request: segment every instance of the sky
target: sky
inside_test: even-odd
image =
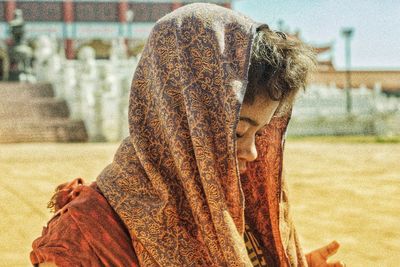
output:
[[[389,69],[400,70],[400,0],[234,0],[232,8],[259,22],[267,23],[273,29],[278,29],[279,21],[282,20],[284,29],[288,29],[291,34],[300,30],[300,37],[307,43],[318,46],[333,44],[333,61],[336,69],[345,69],[345,42],[341,32],[343,28],[353,28],[353,35],[351,39],[351,69]]]

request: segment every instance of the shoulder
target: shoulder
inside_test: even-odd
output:
[[[77,183],[75,181],[74,186],[70,186],[72,182],[59,187],[55,196],[52,200],[56,206],[56,213],[43,230],[42,235],[34,241],[32,245],[31,260],[34,265],[43,262],[54,262],[58,266],[102,266],[106,265],[131,266],[135,266],[134,261],[136,258],[133,248],[130,236],[124,225],[98,189],[95,183],[89,186],[82,183]],[[63,191],[61,195],[59,191]]]

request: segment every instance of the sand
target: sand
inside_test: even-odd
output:
[[[292,207],[297,227],[301,237],[304,250],[308,251],[336,239],[343,245],[335,258],[342,260],[349,266],[399,266],[400,248],[400,144],[353,144],[302,142],[288,143],[286,157],[286,167],[291,191]]]
[[[335,239],[343,245],[335,258],[345,261],[348,266],[399,266],[400,246],[400,144],[346,142],[327,140],[309,140],[291,140],[287,141],[285,162],[291,195],[293,213],[305,252],[318,247]],[[30,266],[29,253],[32,240],[40,234],[43,226],[51,215],[45,207],[56,185],[76,177],[83,177],[88,181],[93,180],[106,164],[111,161],[118,144],[14,144],[0,146],[0,206],[2,213],[0,239],[0,266]]]

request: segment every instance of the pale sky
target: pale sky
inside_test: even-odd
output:
[[[351,43],[352,53],[351,60],[353,69],[391,69],[400,70],[400,0],[233,0],[233,9],[240,11],[257,21],[269,24],[271,28],[278,29],[278,20],[283,20],[285,27],[289,28],[289,32],[300,30],[302,39],[311,44],[323,45],[333,43],[334,50],[333,57],[335,66],[339,69],[344,68],[345,64],[344,39],[341,34],[341,30],[345,27],[353,27],[354,31]]]

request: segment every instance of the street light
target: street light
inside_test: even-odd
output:
[[[345,88],[346,94],[346,110],[348,114],[350,114],[352,109],[351,85],[351,38],[353,34],[354,30],[353,28],[346,28],[342,29],[342,34],[345,39],[345,46],[346,74],[346,84]]]

